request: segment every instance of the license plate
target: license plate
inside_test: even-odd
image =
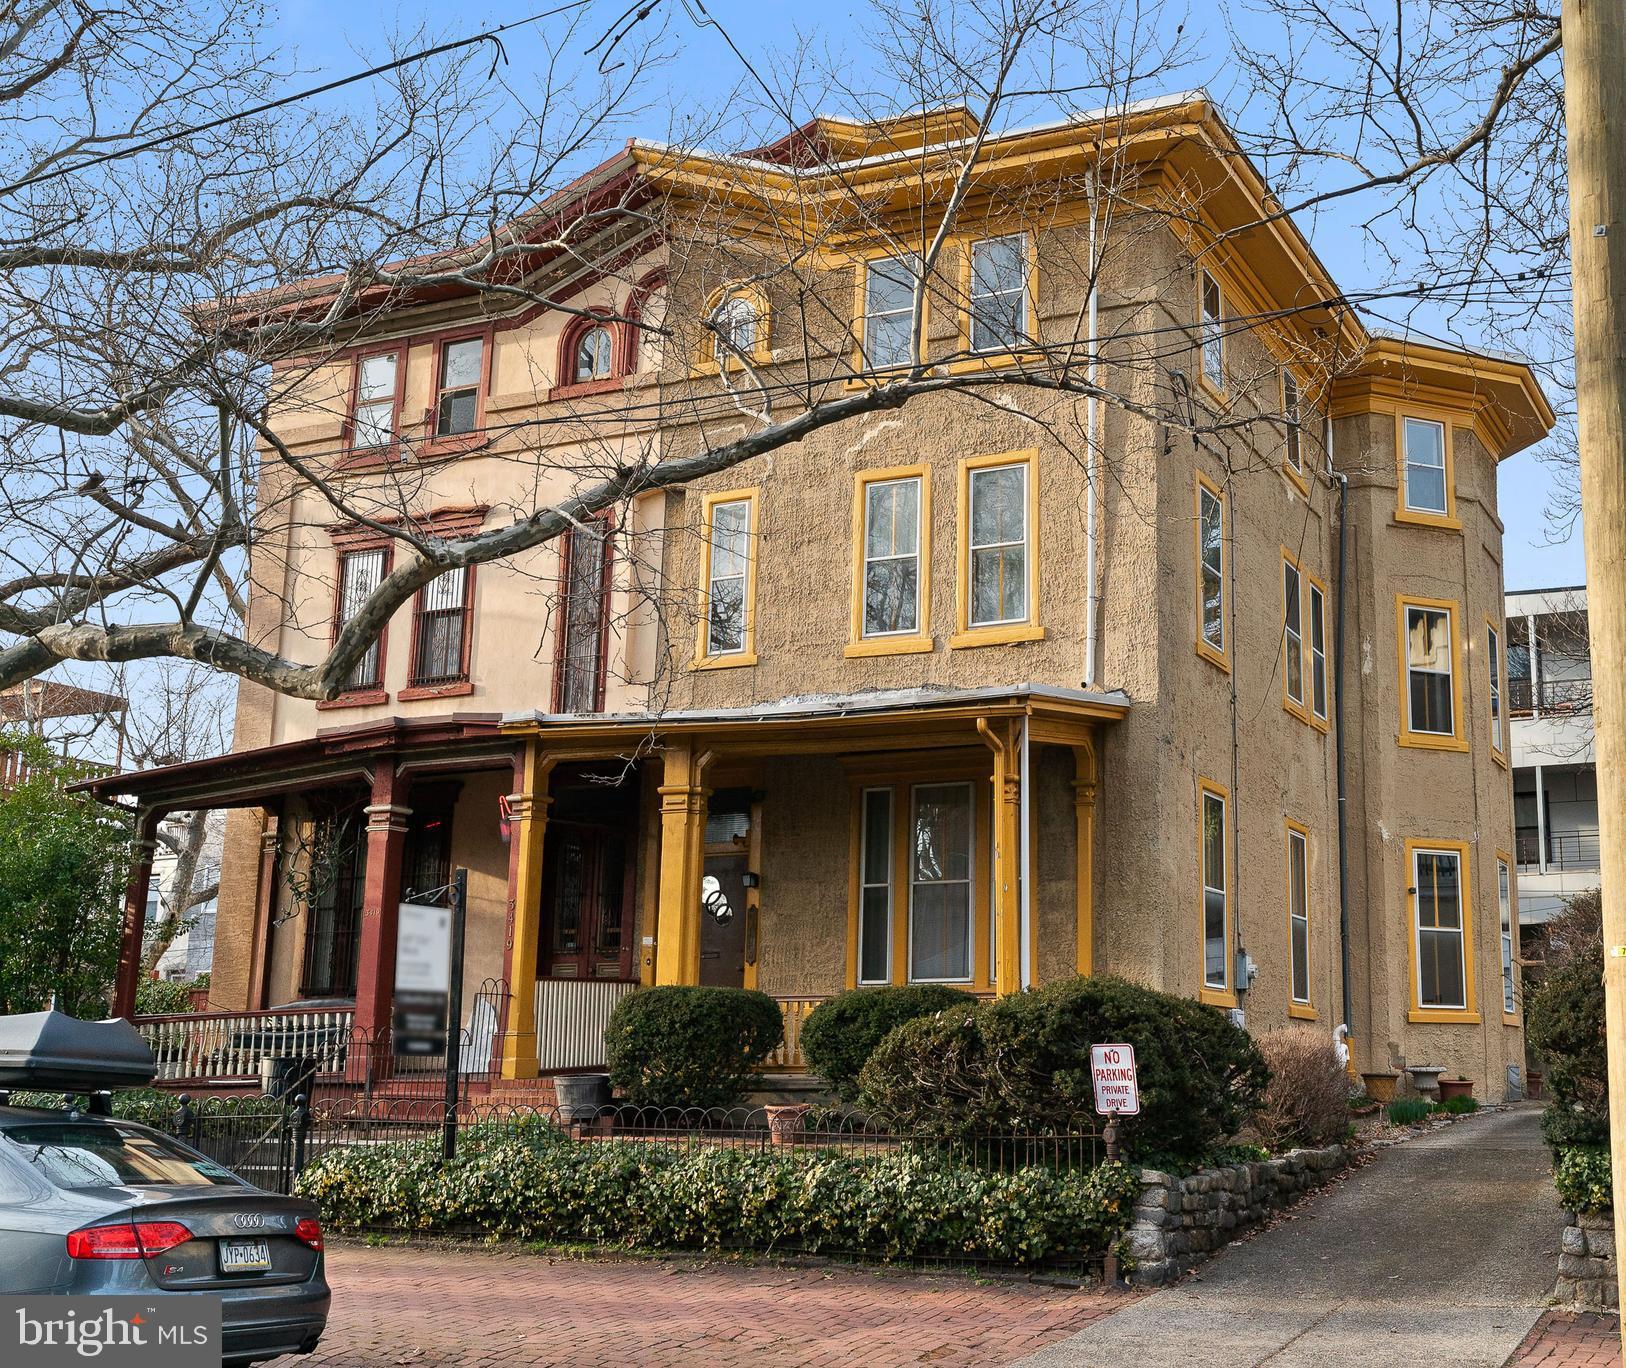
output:
[[[266,1240],[224,1240],[220,1246],[220,1260],[222,1273],[265,1271],[271,1267],[270,1250]]]

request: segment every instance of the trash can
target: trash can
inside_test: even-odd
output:
[[[262,1092],[265,1096],[276,1098],[289,1097],[302,1093],[309,1097],[311,1084],[317,1071],[318,1063],[315,1059],[290,1056],[266,1056],[260,1062]]]

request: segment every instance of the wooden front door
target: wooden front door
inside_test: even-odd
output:
[[[745,943],[747,920],[745,875],[748,859],[744,853],[707,854],[704,863],[705,888],[712,893],[708,899],[703,892],[700,945],[700,983],[705,986],[742,987],[744,982]],[[709,881],[714,879],[717,887],[711,890]]]
[[[550,822],[545,839],[543,924],[545,957],[541,977],[627,979],[632,977],[632,921],[634,869],[628,838],[622,830],[584,823]]]

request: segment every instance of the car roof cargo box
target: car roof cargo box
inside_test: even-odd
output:
[[[0,1087],[46,1091],[83,1092],[147,1086],[156,1075],[156,1065],[148,1045],[128,1021],[117,1019],[89,1023],[56,1011],[0,1016]]]

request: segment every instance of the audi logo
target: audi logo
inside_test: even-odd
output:
[[[237,1228],[243,1230],[255,1230],[269,1228],[280,1228],[284,1223],[281,1216],[262,1213],[243,1213],[232,1216],[232,1224]]]

